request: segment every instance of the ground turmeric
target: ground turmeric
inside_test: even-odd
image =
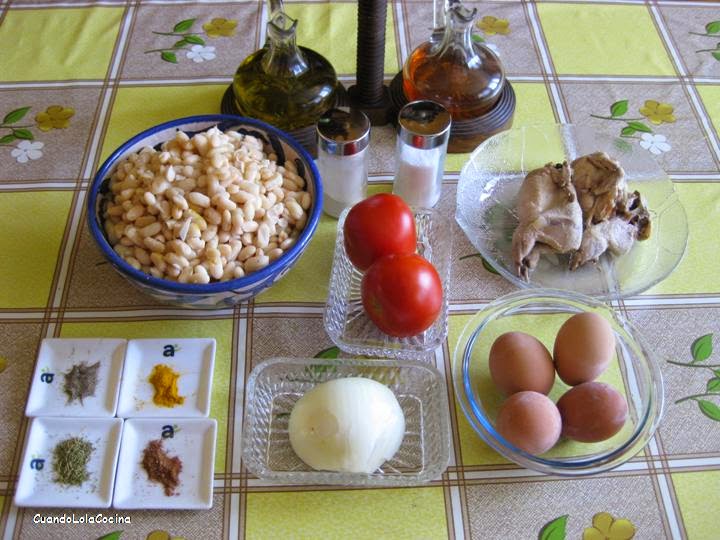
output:
[[[147,380],[153,385],[155,392],[153,397],[153,401],[156,405],[164,407],[171,407],[184,403],[184,397],[178,394],[178,381],[180,374],[176,372],[169,366],[165,364],[156,364]]]

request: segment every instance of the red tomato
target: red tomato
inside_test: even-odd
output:
[[[422,256],[415,254],[395,254],[380,258],[369,268],[362,280],[361,291],[363,306],[370,319],[385,333],[397,337],[413,336],[422,332],[431,326],[437,318],[441,310],[443,293],[441,280],[434,266]]]
[[[349,211],[344,224],[344,238],[345,248],[350,260],[359,270],[364,271],[376,260],[382,256],[397,253],[405,253],[410,254],[415,252],[417,243],[414,214],[403,199],[396,195],[384,193],[372,196],[358,203]]]

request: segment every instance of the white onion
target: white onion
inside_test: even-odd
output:
[[[319,384],[300,398],[292,410],[289,421],[289,435],[292,448],[301,460],[314,469],[361,473],[373,473],[386,461],[391,459],[400,447],[405,431],[405,419],[401,408],[393,392],[382,384],[367,378],[353,377],[333,380]]]

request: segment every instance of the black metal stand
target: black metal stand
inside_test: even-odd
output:
[[[358,0],[358,30],[356,60],[356,71],[357,83],[348,90],[351,106],[364,112],[369,118],[372,125],[383,125],[389,123],[388,112],[391,107],[388,89],[384,84],[384,65],[385,31],[387,15],[387,0]]]

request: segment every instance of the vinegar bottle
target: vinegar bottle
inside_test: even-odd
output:
[[[410,101],[425,99],[440,103],[450,112],[454,120],[464,120],[478,117],[490,110],[496,104],[505,81],[504,74],[499,58],[489,48],[472,40],[472,32],[478,9],[469,10],[458,1],[451,1],[445,12],[445,26],[441,39],[437,28],[433,36],[414,50],[406,61],[403,70],[403,88],[406,98]]]

